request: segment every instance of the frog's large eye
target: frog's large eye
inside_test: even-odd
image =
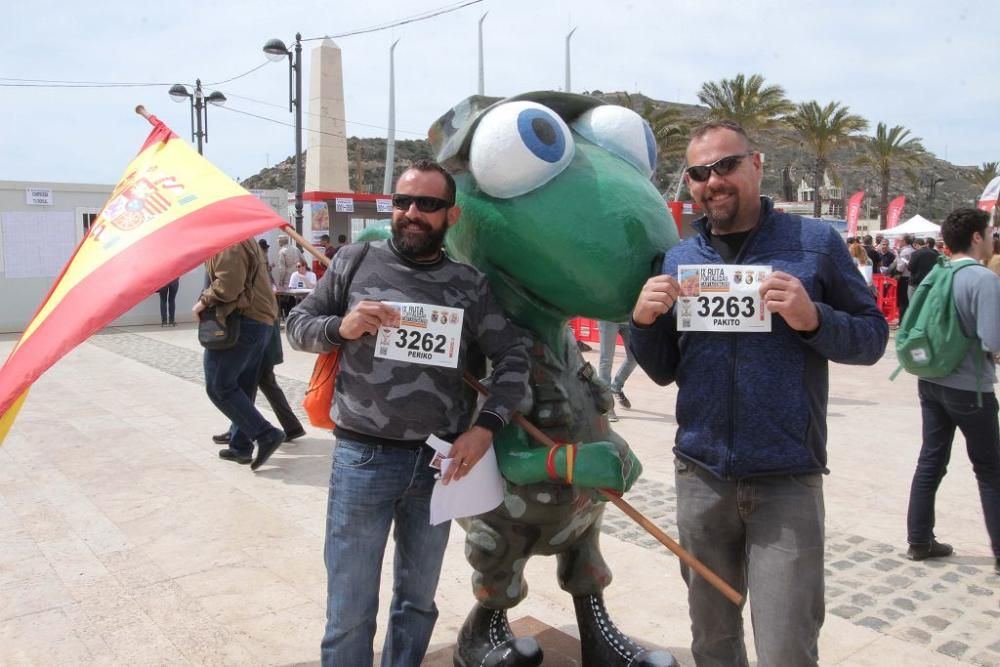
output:
[[[591,142],[624,159],[634,166],[646,177],[650,177],[655,169],[657,152],[655,139],[647,122],[635,112],[624,107],[612,105],[603,105],[594,108],[581,115],[573,124],[574,130]]]
[[[494,197],[506,199],[516,197],[536,189],[548,182],[564,170],[574,156],[574,141],[566,124],[555,112],[540,104],[526,101],[516,101],[499,106],[485,114],[477,126],[470,147],[469,167],[481,190]]]

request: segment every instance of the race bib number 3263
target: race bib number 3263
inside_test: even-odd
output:
[[[771,332],[771,314],[763,305],[759,292],[760,284],[772,270],[770,266],[762,265],[682,265],[677,268],[680,291],[676,307],[678,331],[749,332]]]
[[[398,303],[388,302],[399,314],[398,319],[392,322],[392,326],[381,326],[378,332],[375,350],[375,357],[422,364],[457,368],[461,339],[463,316],[462,309],[415,303]]]

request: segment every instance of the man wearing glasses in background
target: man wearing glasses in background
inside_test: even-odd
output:
[[[824,513],[822,474],[827,473],[826,428],[829,361],[871,365],[883,356],[889,329],[841,239],[831,226],[775,211],[771,201],[759,195],[763,164],[740,126],[729,121],[712,121],[693,130],[687,152],[686,183],[694,199],[707,215],[694,223],[698,233],[672,248],[663,261],[662,274],[647,281],[632,312],[631,347],[641,367],[661,386],[677,381],[675,458],[678,528],[682,545],[741,593],[749,594],[758,664],[797,667],[818,664],[818,636],[824,617]],[[772,313],[771,331],[679,330],[674,304],[679,294],[678,265],[766,265],[772,270],[759,284],[759,304]],[[702,579],[682,565],[688,589],[695,661],[698,666],[747,666],[741,611]]]
[[[429,506],[436,471],[430,465],[435,453],[425,442],[431,434],[453,443],[444,483],[462,478],[490,449],[493,437],[528,396],[529,361],[523,333],[511,324],[495,302],[484,276],[474,268],[451,260],[442,252],[446,232],[459,218],[453,178],[434,162],[420,159],[399,177],[393,196],[392,240],[347,246],[335,255],[331,276],[289,314],[286,333],[294,349],[323,353],[340,347],[340,362],[331,416],[337,427],[327,512],[325,558],[328,573],[327,624],[321,647],[323,666],[369,667],[372,663],[381,566],[391,523],[395,525],[394,585],[381,664],[387,667],[418,667],[424,657],[438,613],[434,601],[450,524],[430,525]],[[420,304],[407,311],[425,310],[431,322],[446,322],[435,308],[461,309],[461,321],[451,309],[446,319],[454,328],[457,367],[383,356],[408,331],[396,328],[388,338],[379,333],[381,326],[400,327],[402,310],[387,303]],[[490,394],[473,424],[476,394],[463,384],[463,370],[482,372],[486,355],[492,363]],[[422,343],[414,354],[433,356]]]

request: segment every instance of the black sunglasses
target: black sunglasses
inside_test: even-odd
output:
[[[419,211],[425,213],[430,213],[453,206],[453,202],[430,196],[418,196],[399,194],[392,194],[392,203],[393,207],[402,211],[407,211],[413,203]]]
[[[712,171],[723,177],[728,175],[736,169],[745,157],[753,155],[753,150],[746,153],[724,157],[711,164],[691,166],[686,169],[686,173],[691,180],[697,182],[704,182],[708,180]]]

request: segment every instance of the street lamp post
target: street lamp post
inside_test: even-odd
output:
[[[208,104],[222,105],[228,100],[220,91],[214,91],[206,97],[203,92],[201,81],[198,78],[192,92],[183,84],[174,84],[168,91],[171,98],[176,102],[180,103],[186,99],[190,100],[191,114],[192,141],[196,141],[198,153],[203,154],[203,144],[208,142]]]
[[[287,56],[289,63],[289,111],[295,111],[295,172],[294,176],[295,200],[294,227],[297,233],[301,235],[303,230],[303,196],[304,182],[302,157],[302,90],[301,33],[296,33],[295,42],[293,49],[288,49],[281,39],[271,39],[264,45],[263,50],[269,59],[276,62]]]
[[[571,92],[571,63],[570,40],[577,29],[575,26],[567,35],[565,41],[565,92]]]

